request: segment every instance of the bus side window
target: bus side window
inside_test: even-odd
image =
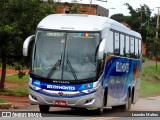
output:
[[[139,38],[138,42],[139,40],[139,53],[138,51],[139,55],[138,58],[140,58],[141,54],[141,40]]]
[[[115,46],[114,51],[115,55],[119,56],[120,51],[119,48],[119,33],[115,32],[115,37],[114,38],[115,42]]]
[[[110,31],[109,35],[108,44],[108,53],[111,55],[115,54],[114,53],[113,47],[114,49],[113,44],[113,31]]]
[[[135,58],[135,52],[134,54],[135,49],[134,51],[135,48],[134,39],[132,36],[130,39],[130,56],[131,58]]]
[[[135,42],[135,58],[138,59],[138,39],[136,37]]]
[[[120,34],[120,55],[123,56],[125,55],[125,43],[124,39],[125,39],[123,34]]]
[[[124,56],[129,57],[130,52],[129,41],[129,36],[126,36],[125,49],[125,53],[126,55]]]

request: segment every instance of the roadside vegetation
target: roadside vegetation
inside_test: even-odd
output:
[[[26,81],[26,84],[29,80],[29,75],[24,75],[23,78],[19,78],[17,74],[12,75],[6,76],[6,82],[17,83],[25,83]]]
[[[0,103],[6,103],[6,100],[0,98]]]
[[[148,57],[144,56],[142,56],[142,62],[146,62],[150,60]]]
[[[158,67],[156,69],[155,65],[148,66],[142,67],[141,79],[140,92],[140,97],[147,97],[151,96],[160,95],[160,86],[159,88],[160,84],[160,63],[158,63]]]
[[[21,97],[29,95],[28,94],[28,87],[26,86],[22,86],[12,89],[5,89],[1,92],[0,93],[0,94],[5,95],[12,95]]]
[[[9,109],[10,105],[9,104],[7,105],[3,105],[7,103],[7,100],[0,98],[0,109]]]
[[[26,75],[22,77],[24,78],[19,78],[17,74],[12,75],[6,76],[6,82],[11,83],[14,85],[15,83],[15,87],[10,88],[6,88],[1,92],[0,93],[2,95],[7,95],[22,96],[27,96],[28,94],[28,87],[29,75]]]

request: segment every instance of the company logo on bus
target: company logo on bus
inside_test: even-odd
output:
[[[86,88],[90,88],[90,84],[86,84]]]
[[[63,96],[63,92],[58,92],[58,94],[59,96]]]
[[[79,33],[78,36],[81,37],[89,37],[89,34],[87,33]]]
[[[129,63],[116,62],[116,72],[124,72],[128,73],[129,71]]]
[[[51,89],[64,90],[75,90],[75,87],[71,86],[64,86],[52,85],[47,85],[47,88]]]

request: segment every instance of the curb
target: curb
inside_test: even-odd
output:
[[[10,103],[0,103],[0,109],[8,109],[12,107],[12,104]]]

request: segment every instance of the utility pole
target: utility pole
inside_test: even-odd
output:
[[[157,21],[156,30],[157,28],[156,34],[156,38],[158,38],[158,34],[159,24],[159,15],[160,9],[159,11],[160,7],[155,7],[158,8]]]
[[[88,14],[91,14],[91,8],[92,0],[90,0],[89,12]]]
[[[91,8],[92,4],[91,6],[92,2],[95,2],[92,0],[90,0],[89,10],[88,14],[91,14]],[[94,1],[106,2],[107,4],[107,0],[103,1],[104,0],[96,0]]]

